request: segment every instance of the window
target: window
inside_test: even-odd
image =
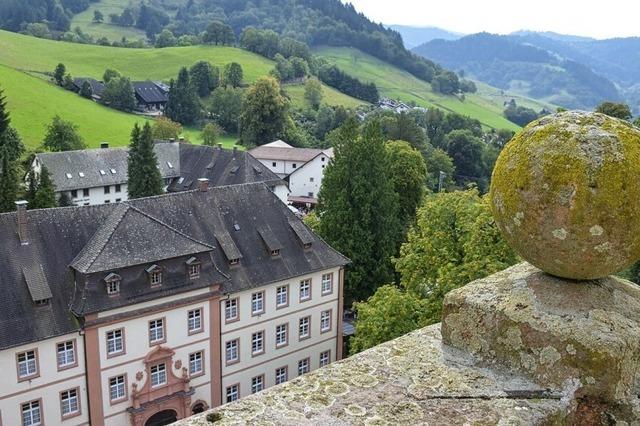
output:
[[[119,292],[120,283],[120,279],[114,279],[107,281],[107,294],[110,295],[118,294]]]
[[[85,188],[84,190],[83,188],[83,197],[89,197],[90,193],[90,192],[89,188]]]
[[[310,316],[300,318],[299,323],[299,338],[300,340],[305,339],[311,337],[310,332]]]
[[[301,359],[298,363],[298,374],[299,376],[305,374],[309,372],[309,367],[310,361],[309,363],[309,358]]]
[[[310,182],[314,182],[314,177],[310,177],[309,180]]]
[[[121,191],[121,186],[120,184],[116,184],[115,187],[115,191],[116,193],[120,193]]]
[[[240,259],[232,259],[228,261],[231,266],[238,265],[240,261]]]
[[[314,197],[314,192],[308,192],[308,197]]]
[[[322,333],[323,333],[327,332],[331,330],[331,310],[329,310],[321,312],[320,328]]]
[[[122,199],[120,198],[116,198],[115,202],[117,202],[117,203],[122,201]]]
[[[276,326],[276,347],[280,347],[284,346],[288,344],[288,325],[286,322],[285,324],[281,324]]]
[[[110,200],[106,200],[105,199],[104,204],[108,204],[112,202]]]
[[[297,164],[295,163],[293,163],[292,166],[292,168],[295,168],[293,169],[297,168]]]
[[[68,179],[72,179],[72,175],[70,173],[66,173],[67,180]]]
[[[159,319],[155,320],[151,320],[149,323],[149,342],[152,344],[157,343],[161,343],[165,341],[164,323],[164,319]]]
[[[76,357],[74,345],[74,341],[65,341],[67,342],[57,343],[57,362],[58,368],[67,368],[76,365]]]
[[[199,277],[200,275],[200,264],[190,264],[188,268],[189,270],[189,276],[191,279],[195,279]]]
[[[277,368],[275,374],[275,384],[278,385],[284,383],[288,380],[288,369],[285,365],[285,367]]]
[[[279,308],[288,306],[288,284],[287,286],[283,286],[277,287],[276,292],[276,307]]]
[[[157,269],[150,273],[150,282],[152,286],[157,286],[162,284],[162,273]]]
[[[79,177],[84,178],[85,176],[84,172],[78,172]]]
[[[107,332],[107,355],[115,355],[119,354],[124,353],[124,333],[123,329],[120,329]]]
[[[252,378],[251,391],[252,394],[258,393],[264,389],[264,375],[260,375]]]
[[[300,302],[304,301],[312,299],[311,298],[311,279],[300,280],[300,286],[299,290]]]
[[[80,413],[80,409],[79,402],[78,392],[77,388],[75,389],[68,390],[61,392],[60,397],[62,417],[69,417]]]
[[[111,174],[116,174],[116,170],[112,168],[113,169],[110,169]]]
[[[71,193],[71,197],[73,198],[77,198],[78,195],[77,190],[72,190]]]
[[[18,375],[20,379],[25,379],[34,377],[38,375],[37,358],[36,351],[34,350],[24,352],[17,354],[18,366]]]
[[[99,170],[99,172],[101,176],[105,176],[106,174],[107,173],[103,170]]]
[[[321,353],[320,356],[319,366],[322,367],[323,367],[329,364],[330,362],[330,351],[328,350]]]
[[[39,400],[37,400],[22,404],[22,422],[23,426],[37,426],[42,424],[41,409],[41,404]]]
[[[126,387],[125,382],[126,384],[125,375],[113,377],[109,379],[109,386],[110,398],[111,402],[118,401],[126,398]]]
[[[192,310],[188,311],[188,332],[191,334],[202,331],[202,308]]]
[[[106,194],[110,194],[110,186],[104,186],[104,192],[105,196]]]
[[[226,322],[230,322],[235,321],[239,319],[238,304],[238,299],[237,298],[233,299],[225,300],[225,318]]]
[[[272,162],[272,167],[274,167],[274,169],[277,165],[277,163],[276,162]]]
[[[167,380],[166,371],[166,364],[164,363],[155,365],[150,368],[151,386],[154,387],[160,386],[166,384]]]
[[[258,315],[264,313],[264,292],[260,292],[256,293],[253,293],[251,297],[252,297],[252,315]]]
[[[280,255],[280,249],[274,249],[276,250],[271,250],[271,252],[270,252],[272,257],[275,257]]]
[[[189,372],[191,376],[199,375],[204,373],[203,366],[203,351],[199,351],[189,354]]]
[[[239,386],[240,385],[237,384],[229,386],[226,389],[226,402],[229,403],[235,401],[237,401],[239,397]]]
[[[239,339],[234,340],[228,341],[227,340],[225,350],[225,357],[227,364],[234,363],[239,361]]]
[[[321,287],[322,295],[332,294],[333,290],[333,273],[329,273],[327,274],[323,274],[322,277],[322,283]]]
[[[324,162],[325,162],[325,157],[321,157],[321,161]]]
[[[260,331],[252,334],[252,355],[259,355],[263,353],[264,353],[264,331]]]

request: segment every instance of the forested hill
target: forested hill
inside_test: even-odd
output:
[[[446,73],[440,66],[405,49],[400,33],[373,22],[359,12],[350,4],[344,4],[338,0],[219,0],[131,0],[120,15],[103,16],[106,22],[144,31],[151,42],[164,29],[168,29],[177,37],[190,34],[201,34],[212,21],[220,21],[230,26],[238,40],[246,27],[272,30],[282,35],[302,41],[311,46],[325,45],[343,47],[353,47],[407,71],[420,79],[431,82],[436,75]],[[69,18],[93,4],[98,7],[101,2],[93,0],[0,0],[0,28],[16,31],[23,30],[30,23],[55,22],[50,31],[69,31]]]
[[[503,36],[484,33],[479,33],[453,41],[433,40],[414,49],[414,52],[429,58],[453,70],[462,71],[468,76],[506,90],[511,90],[569,108],[591,109],[604,100],[619,101],[623,98],[612,81],[593,71],[591,67],[552,51],[527,43],[523,37],[515,36]],[[563,43],[557,40],[547,39],[551,43]]]

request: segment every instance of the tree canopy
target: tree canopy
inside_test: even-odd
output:
[[[244,146],[256,146],[271,142],[284,133],[288,118],[289,101],[282,95],[279,84],[273,77],[263,77],[258,80],[246,91],[240,121],[240,137]]]
[[[611,102],[603,102],[595,108],[595,112],[603,113],[612,117],[618,118],[624,120],[630,120],[633,116],[632,112],[627,104]]]
[[[346,271],[345,286],[345,306],[350,306],[352,302],[363,300],[371,296],[379,285],[392,281],[393,277],[391,258],[395,254],[401,228],[399,220],[399,201],[389,174],[389,164],[379,123],[375,122],[367,124],[360,134],[356,118],[350,118],[333,134],[334,157],[325,170],[322,187],[320,191],[317,213],[321,219],[318,230],[321,236],[333,247],[351,259],[352,263]]]
[[[46,134],[43,143],[43,147],[48,150],[54,152],[77,150],[81,150],[86,148],[83,138],[79,134],[77,130],[78,126],[69,121],[65,121],[57,115],[55,115],[51,123],[47,125]]]
[[[180,71],[176,80],[171,79],[167,105],[165,109],[165,115],[172,120],[180,123],[184,125],[189,125],[193,124],[199,119],[200,107],[196,91],[191,81],[187,68],[183,67]]]

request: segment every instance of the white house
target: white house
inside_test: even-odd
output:
[[[289,183],[289,194],[288,201],[293,204],[304,204],[313,205],[317,203],[317,197],[320,190],[325,169],[333,155],[333,148],[327,150],[304,148],[296,148],[280,140],[279,140],[250,150],[250,154],[257,159],[266,167]]]

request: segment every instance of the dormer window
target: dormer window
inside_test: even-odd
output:
[[[189,276],[190,279],[195,279],[199,277],[200,275],[200,262],[195,257],[191,257],[186,263]]]
[[[312,247],[312,243],[305,243],[303,246],[304,249],[310,249]]]
[[[115,295],[119,293],[120,289],[121,278],[118,274],[112,273],[110,274],[104,279],[106,284],[106,290],[108,295]]]
[[[274,257],[275,257],[280,255],[280,249],[274,249],[276,250],[271,250],[271,256]]]
[[[229,259],[229,263],[231,266],[238,265],[240,263],[240,259],[231,259],[230,261]]]
[[[150,267],[145,271],[149,274],[149,280],[150,284],[152,287],[156,286],[160,286],[162,283],[162,268],[155,264]]]

